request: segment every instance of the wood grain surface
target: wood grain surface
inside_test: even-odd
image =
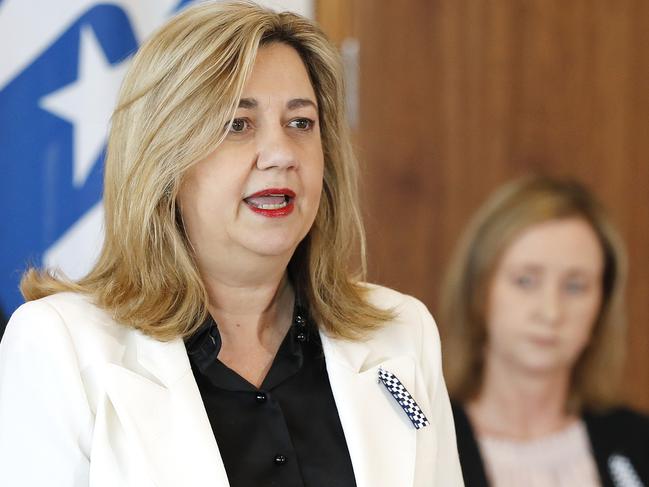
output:
[[[356,135],[359,155],[364,169],[362,194],[368,234],[370,279],[420,297],[435,313],[442,272],[467,220],[493,190],[507,180],[533,171],[580,179],[604,202],[626,241],[630,259],[628,352],[625,383],[626,399],[634,406],[649,412],[649,2],[645,0],[492,0],[426,0],[394,2],[371,0],[321,0],[315,11],[325,31],[338,43],[348,36],[360,40],[360,120]]]

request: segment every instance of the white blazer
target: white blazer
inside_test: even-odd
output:
[[[12,316],[0,346],[0,485],[10,487],[187,487],[197,486],[229,487],[223,464],[182,340],[163,343],[115,322],[110,316],[79,294],[61,293],[22,305]],[[349,451],[358,487],[451,487],[464,485],[459,464],[452,414],[441,370],[439,337],[433,320],[424,305],[415,299],[386,288],[371,286],[370,301],[382,308],[394,308],[397,317],[363,343],[334,339],[321,333],[328,374]],[[377,381],[379,366],[397,376],[427,416],[431,424],[417,431],[390,393]]]

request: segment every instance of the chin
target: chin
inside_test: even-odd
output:
[[[571,368],[555,356],[538,356],[528,355],[525,357],[521,357],[518,362],[518,366],[527,372],[532,375],[540,375],[553,374],[560,371],[564,371],[567,368]]]
[[[292,255],[300,241],[296,239],[280,238],[266,238],[262,237],[260,238],[256,238],[253,242],[249,242],[246,246],[248,249],[256,254],[263,256],[274,257],[284,256],[288,254]]]

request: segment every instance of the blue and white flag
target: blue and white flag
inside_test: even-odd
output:
[[[60,269],[68,277],[78,279],[87,273],[97,257],[103,237],[103,213],[101,204],[102,170],[109,120],[115,105],[118,90],[130,58],[145,38],[171,15],[192,0],[113,0],[101,2],[90,0],[0,0],[0,169],[0,205],[2,212],[0,223],[0,307],[8,315],[23,302],[17,286],[21,275],[29,265]],[[311,17],[313,0],[260,1],[273,8],[290,9]]]
[[[87,0],[2,0],[0,4],[0,141],[0,206],[3,210],[0,225],[0,305],[8,315],[23,301],[18,290],[19,277],[28,265],[46,266],[60,269],[71,278],[81,277],[89,270],[97,255],[103,238],[101,198],[102,166],[109,120],[116,101],[117,92],[130,58],[144,39],[188,0],[113,0],[106,2]]]

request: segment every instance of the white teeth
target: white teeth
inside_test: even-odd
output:
[[[258,206],[258,208],[266,210],[273,210],[282,208],[286,207],[288,203],[286,202],[282,202],[284,203],[276,204],[263,204]]]

